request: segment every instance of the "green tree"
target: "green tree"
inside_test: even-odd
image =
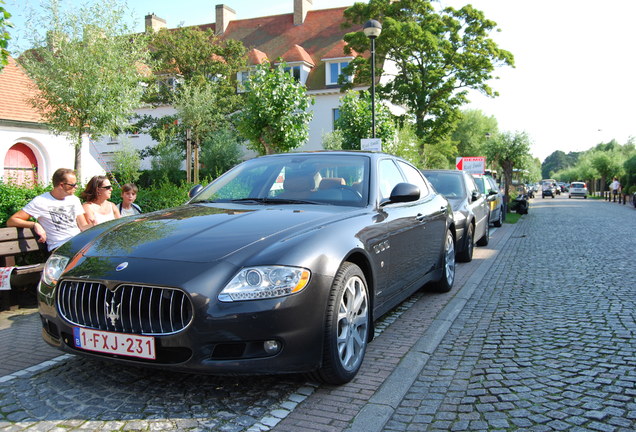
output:
[[[571,165],[570,161],[564,152],[560,150],[556,150],[546,158],[542,164],[541,172],[544,179],[551,178],[555,172],[565,169]]]
[[[523,169],[527,167],[529,160],[531,160],[530,151],[530,139],[526,132],[509,133],[511,132],[503,132],[488,140],[486,148],[486,155],[487,159],[496,163],[503,170],[505,190],[505,202],[508,203],[510,196],[509,189],[512,182],[513,168]]]
[[[174,94],[172,87],[165,85],[168,77],[175,78],[183,83],[201,85],[206,81],[213,80],[216,85],[215,89],[219,94],[219,98],[228,98],[225,105],[225,112],[231,112],[236,109],[237,101],[235,97],[236,92],[235,79],[237,72],[246,66],[246,50],[242,42],[234,40],[220,40],[211,29],[203,30],[197,27],[187,27],[174,29],[163,29],[151,35],[151,56],[156,65],[154,75],[148,80],[153,84],[147,94],[147,101],[162,104],[171,104]]]
[[[284,62],[273,68],[266,62],[256,67],[245,84],[245,96],[242,109],[236,116],[236,127],[240,134],[249,141],[248,147],[261,155],[285,152],[297,148],[308,139],[308,124],[312,116],[307,110],[314,99],[307,95],[305,86],[296,81],[290,73],[284,70],[286,66]]]
[[[174,97],[174,105],[181,125],[191,133],[194,172],[193,179],[194,183],[199,183],[199,150],[204,139],[214,131],[228,127],[229,120],[226,116],[225,103],[232,104],[225,98],[221,98],[222,93],[219,89],[219,83],[205,80],[198,83],[191,81],[182,85]],[[188,165],[185,170],[191,170]]]
[[[124,141],[122,149],[115,152],[113,156],[113,160],[112,167],[117,176],[118,181],[123,184],[128,183],[136,183],[140,176],[140,171],[141,159],[138,151],[131,145],[129,141]]]
[[[485,151],[485,146],[489,137],[496,135],[498,128],[497,120],[492,116],[485,116],[481,110],[473,109],[461,111],[461,116],[451,136],[452,141],[456,144],[459,156],[464,157],[483,156]],[[454,163],[454,160],[449,161]]]
[[[372,134],[372,125],[371,121],[372,113],[370,95],[368,91],[348,91],[340,100],[339,117],[335,122],[335,128],[342,132],[343,141],[341,146],[345,150],[360,150],[361,143],[360,140],[364,138],[371,138]],[[381,139],[384,147],[387,143],[393,141],[395,137],[395,126],[390,112],[384,104],[376,102],[375,118],[376,126],[376,137]]]
[[[7,50],[8,46],[8,40],[10,39],[10,35],[7,30],[7,28],[12,28],[13,24],[9,20],[11,14],[1,5],[4,4],[4,0],[0,0],[0,72],[4,66],[8,64],[9,51]]]
[[[229,128],[225,128],[216,131],[212,134],[208,135],[203,143],[201,155],[202,168],[202,172],[213,179],[217,177],[237,164],[241,161],[242,151],[241,146],[242,142],[236,133]]]
[[[128,127],[130,118],[140,105],[143,89],[139,84],[142,78],[142,71],[140,65],[147,64],[147,46],[143,37],[133,32],[123,19],[125,7],[115,0],[103,0],[72,10],[61,10],[58,0],[48,0],[38,21],[28,24],[46,30],[48,36],[43,39],[35,28],[30,31],[33,47],[20,58],[30,78],[37,84],[40,96],[31,101],[34,107],[40,111],[52,131],[57,134],[69,134],[75,146],[75,169],[80,180],[82,171],[81,150],[84,136],[94,139]]]
[[[599,174],[601,181],[601,191],[605,191],[609,183],[609,179],[615,176],[619,177],[624,174],[623,167],[624,162],[615,152],[611,151],[594,150],[590,155],[590,161],[592,166]]]
[[[484,13],[468,5],[457,10],[449,7],[438,11],[429,0],[371,0],[367,3],[356,3],[345,11],[345,16],[351,24],[364,24],[370,17],[382,21],[383,30],[376,42],[378,56],[396,67],[397,71],[390,81],[377,87],[378,96],[386,98],[397,105],[404,106],[414,118],[421,146],[443,142],[450,144],[448,137],[460,115],[459,108],[467,102],[467,92],[472,89],[492,97],[498,94],[488,85],[496,66],[514,65],[513,54],[500,48],[488,35],[496,28],[496,23],[485,18]],[[351,64],[356,71],[354,83],[370,82],[370,61],[359,56]],[[348,47],[360,53],[368,50],[369,42],[362,31],[345,35]]]

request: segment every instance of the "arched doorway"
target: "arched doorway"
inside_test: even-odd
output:
[[[22,143],[19,143],[12,146],[8,151],[5,157],[4,164],[4,174],[3,178],[5,183],[11,183],[31,187],[37,183],[37,177],[38,169],[36,156],[28,146]]]

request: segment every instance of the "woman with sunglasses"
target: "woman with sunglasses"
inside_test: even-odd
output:
[[[92,177],[87,184],[81,196],[84,201],[83,206],[88,223],[94,226],[109,220],[121,217],[119,210],[115,204],[110,201],[112,190],[112,186],[108,177],[100,175]]]

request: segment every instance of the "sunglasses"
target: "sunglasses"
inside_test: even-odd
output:
[[[76,183],[70,184],[72,183],[63,183],[66,185],[72,187],[70,188],[74,188],[78,186],[78,184]]]
[[[98,186],[103,189],[112,190],[113,186],[112,188],[112,185],[107,185],[109,186]]]

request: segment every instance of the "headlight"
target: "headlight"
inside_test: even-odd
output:
[[[59,278],[69,262],[69,258],[64,256],[53,254],[49,258],[46,262],[44,268],[42,278],[46,284],[54,286],[58,282]]]
[[[301,291],[308,284],[310,277],[310,271],[303,268],[280,266],[269,266],[265,267],[250,267],[242,269],[239,272],[226,286],[219,295],[218,299],[223,302],[264,299],[287,296]]]

